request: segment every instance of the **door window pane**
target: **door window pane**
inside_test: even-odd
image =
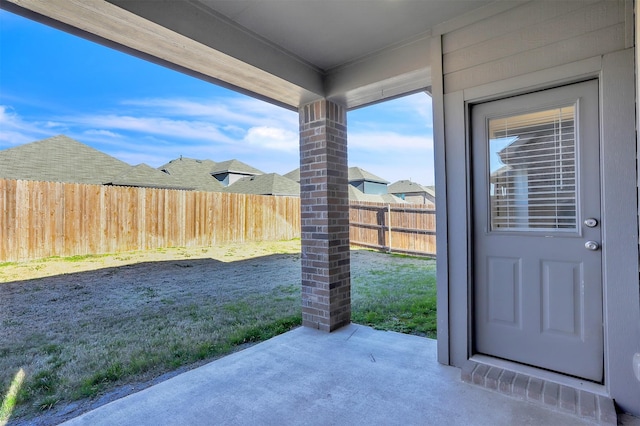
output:
[[[489,120],[489,136],[491,229],[495,231],[573,231],[577,230],[576,205],[576,156],[575,105],[561,107],[543,111],[493,119]]]

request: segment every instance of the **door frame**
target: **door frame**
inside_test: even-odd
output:
[[[636,163],[634,50],[628,49],[452,93],[441,95],[438,86],[434,92],[434,132],[436,139],[436,174],[438,186],[438,210],[443,209],[438,218],[438,310],[445,318],[438,317],[439,343],[438,358],[440,362],[461,367],[472,355],[472,268],[470,126],[470,105],[596,78],[599,82],[601,193],[604,344],[604,384],[601,391],[615,399],[622,408],[634,412],[640,410],[636,400],[640,384],[633,375],[631,361],[635,353],[640,352],[640,316],[638,268],[638,216]]]
[[[602,241],[601,223],[593,229],[584,226],[581,220],[591,216],[601,219],[600,170],[599,83],[596,78],[571,84],[482,103],[468,103],[470,127],[469,131],[471,211],[470,224],[471,300],[470,319],[471,347],[469,355],[494,353],[483,358],[494,358],[500,356],[510,363],[526,362],[532,366],[543,365],[561,375],[572,375],[594,383],[601,383],[604,351],[602,319],[603,304],[601,251],[592,252],[584,249],[584,242],[590,239]],[[489,141],[487,137],[489,120],[543,111],[554,111],[561,107],[575,107],[574,137],[575,193],[575,222],[572,228],[563,230],[547,228],[541,230],[524,225],[520,229],[494,230],[489,223],[492,217],[489,183],[490,166]],[[559,260],[565,255],[564,261],[576,268],[576,263],[581,258],[580,269],[586,284],[582,289],[585,300],[582,307],[589,316],[579,321],[586,328],[581,340],[575,335],[548,333],[537,329],[536,325],[543,317],[534,320],[526,314],[539,315],[540,311],[535,301],[538,294],[542,305],[542,269],[538,262]],[[521,314],[515,314],[513,321],[519,324],[497,325],[486,318],[488,308],[477,294],[490,290],[486,256],[496,259],[516,259],[520,273],[520,291],[514,290],[521,302]],[[564,352],[557,352],[553,358],[544,347],[554,340]],[[511,338],[519,342],[517,346],[502,344]],[[564,249],[553,249],[559,243]],[[571,293],[575,298],[576,287]]]

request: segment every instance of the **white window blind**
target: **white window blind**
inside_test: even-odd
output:
[[[544,111],[493,119],[489,120],[489,153],[491,172],[490,183],[491,229],[505,231],[550,231],[571,231],[577,228],[576,207],[576,157],[575,104]]]

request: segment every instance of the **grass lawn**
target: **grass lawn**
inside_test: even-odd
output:
[[[352,322],[360,324],[369,325],[377,329],[395,331],[408,334],[413,334],[436,339],[436,277],[435,260],[391,254],[376,253],[375,257],[382,258],[383,262],[375,261],[365,264],[360,264],[357,254],[352,261]]]
[[[300,241],[285,241],[191,249],[179,248],[101,256],[79,256],[31,262],[0,264],[0,326],[3,331],[0,343],[0,421],[27,419],[77,400],[87,401],[126,384],[145,382],[177,369],[197,366],[250,344],[284,332],[300,324]],[[428,259],[352,250],[352,321],[382,329],[436,337],[435,262]]]

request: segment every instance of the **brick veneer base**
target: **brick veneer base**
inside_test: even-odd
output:
[[[582,418],[595,421],[601,424],[617,425],[617,417],[614,403],[610,398],[590,392],[497,367],[484,364],[469,360],[462,369],[461,378],[465,382],[483,387],[505,395],[535,403]]]
[[[302,311],[303,325],[326,331],[332,331],[350,323],[351,313],[348,180],[346,109],[341,105],[325,100],[320,100],[302,107],[299,112],[300,124],[300,156],[302,268]]]

